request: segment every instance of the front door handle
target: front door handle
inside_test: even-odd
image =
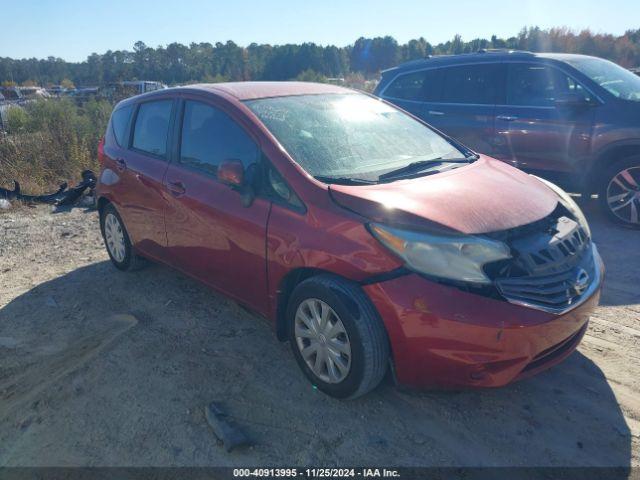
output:
[[[173,195],[177,197],[185,194],[186,192],[186,188],[183,183],[178,181],[179,182],[168,182],[167,186],[172,195]]]
[[[504,115],[500,115],[496,117],[498,120],[509,121],[507,122],[516,120],[519,118],[516,116]]]
[[[438,116],[443,116],[444,114],[444,112],[440,111],[429,110],[428,113],[429,115]]]

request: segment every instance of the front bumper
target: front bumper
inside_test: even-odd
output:
[[[598,303],[604,271],[601,260],[597,256],[596,261],[600,273],[597,286],[579,305],[562,314],[558,314],[489,298],[430,281],[417,274],[413,274],[365,286],[364,289],[378,310],[389,335],[398,383],[413,387],[457,388],[462,387],[498,387],[535,374],[560,362],[576,349],[587,328],[589,316]]]

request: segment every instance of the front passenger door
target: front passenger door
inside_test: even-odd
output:
[[[495,157],[512,165],[526,170],[568,173],[575,172],[583,157],[589,156],[594,110],[586,100],[583,106],[575,107],[556,106],[556,100],[564,94],[572,94],[583,95],[587,101],[590,93],[570,76],[554,66],[542,64],[526,63],[509,63],[507,73],[506,104],[498,106],[496,110],[496,120]]]
[[[178,268],[258,311],[267,311],[266,246],[266,227],[271,204],[266,198],[256,197],[249,207],[244,206],[239,192],[220,182],[217,177],[217,167],[225,160],[239,160],[246,171],[261,160],[261,151],[258,144],[245,127],[220,107],[196,98],[187,97],[182,104],[177,131],[176,159],[169,167],[165,180],[165,185],[170,200],[165,217],[170,262]]]

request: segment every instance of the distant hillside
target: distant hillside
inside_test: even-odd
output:
[[[65,80],[81,85],[97,85],[115,81],[135,79],[149,79],[171,84],[205,81],[246,80],[281,80],[299,77],[321,79],[325,77],[344,77],[350,74],[358,74],[368,78],[375,76],[381,70],[405,61],[416,59],[432,54],[451,54],[473,52],[483,48],[506,48],[527,50],[581,53],[607,58],[627,67],[640,66],[640,29],[627,31],[624,35],[594,34],[588,30],[577,32],[564,28],[545,30],[534,27],[522,29],[517,36],[505,39],[494,36],[489,39],[476,39],[466,42],[458,35],[448,42],[433,45],[423,38],[400,44],[392,37],[360,38],[352,45],[346,47],[324,46],[311,43],[279,45],[257,44],[241,47],[231,41],[224,43],[193,43],[187,46],[176,43],[154,48],[137,41],[132,51],[109,51],[103,54],[94,53],[83,62],[73,63],[52,57],[45,59],[22,59],[0,58],[0,83],[58,84]]]

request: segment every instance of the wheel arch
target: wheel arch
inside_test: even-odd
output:
[[[112,203],[109,199],[103,196],[101,196],[98,200],[97,204],[97,208],[100,215],[102,214],[102,212],[106,206]]]
[[[616,162],[630,157],[636,155],[640,155],[640,139],[636,139],[618,142],[608,146],[599,153],[591,165],[589,172],[587,187],[589,193],[596,193],[598,190],[598,183],[601,178],[603,173],[612,165]]]
[[[291,295],[297,286],[304,281],[317,276],[330,276],[341,280],[358,284],[359,282],[344,276],[328,270],[318,268],[306,267],[300,267],[292,270],[285,275],[280,282],[277,292],[277,300],[275,330],[278,340],[283,341],[288,340],[287,329],[286,312]],[[349,304],[354,303],[347,298],[345,303]]]
[[[323,274],[329,274],[336,275],[332,272],[318,268],[306,267],[298,267],[287,273],[281,280],[278,286],[277,292],[276,316],[275,329],[278,340],[283,341],[287,341],[286,311],[288,303],[292,293],[298,284],[309,278]]]

